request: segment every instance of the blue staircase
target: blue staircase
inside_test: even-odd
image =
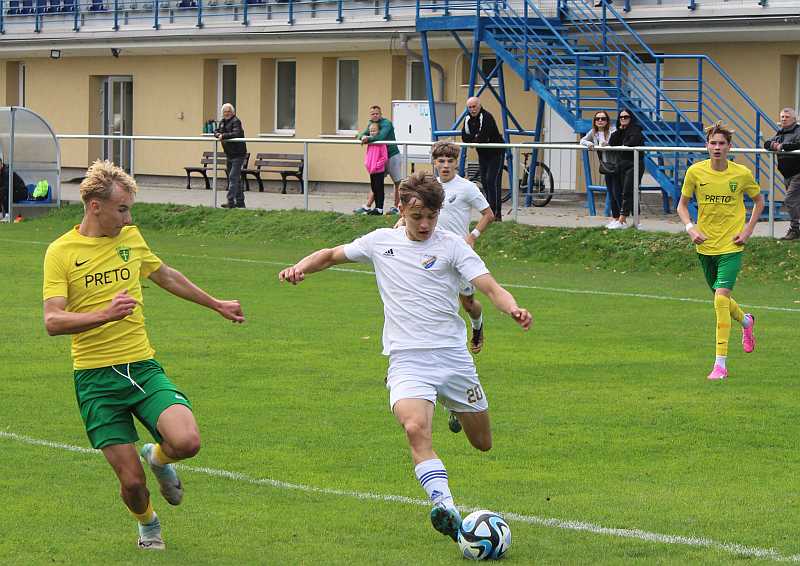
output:
[[[590,130],[592,115],[600,109],[615,115],[623,107],[632,109],[643,128],[646,145],[661,147],[695,147],[704,145],[703,126],[722,121],[735,131],[733,143],[738,147],[763,147],[763,140],[775,132],[775,124],[714,60],[705,55],[663,55],[655,53],[615,9],[604,1],[596,8],[592,0],[520,0],[512,5],[505,0],[470,0],[429,4],[417,0],[417,29],[423,36],[423,45],[427,45],[426,33],[433,31],[449,31],[457,38],[456,31],[468,31],[474,34],[473,51],[482,43],[490,47],[500,61],[523,79],[524,89],[533,91],[580,134]],[[656,151],[647,153],[644,166],[665,195],[665,211],[669,210],[668,197],[674,204],[679,198],[683,176],[689,164],[706,156],[697,153]],[[753,169],[757,181],[769,179],[771,161],[758,154],[739,154],[736,159]],[[591,180],[588,157],[584,154],[585,178]],[[593,191],[605,188],[587,184],[587,192],[590,198]],[[775,200],[782,200],[783,186],[777,186]],[[594,209],[593,197],[586,200],[593,215]],[[524,134],[521,128],[511,133]]]

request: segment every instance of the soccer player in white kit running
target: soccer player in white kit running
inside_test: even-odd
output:
[[[532,323],[531,313],[517,305],[512,295],[495,281],[480,258],[462,238],[448,231],[435,229],[445,195],[441,185],[429,172],[417,172],[400,185],[400,213],[405,220],[404,227],[378,229],[346,245],[319,250],[279,273],[279,280],[297,284],[304,280],[305,276],[345,262],[372,262],[384,308],[383,353],[389,356],[387,387],[390,392],[390,407],[407,436],[417,478],[433,504],[430,520],[436,530],[456,540],[461,519],[449,488],[447,470],[432,448],[432,421],[437,398],[449,409],[458,413],[466,435],[472,445],[482,451],[488,451],[492,444],[488,405],[472,359],[466,347],[466,327],[459,314],[458,295],[461,279],[469,280],[501,311],[508,314],[526,331]]]

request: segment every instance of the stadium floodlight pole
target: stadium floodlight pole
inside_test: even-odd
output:
[[[309,185],[308,181],[309,173],[309,145],[307,141],[303,143],[303,153],[304,159],[303,182],[304,204],[306,212],[309,210]]]
[[[519,196],[520,163],[520,148],[515,146],[512,150],[512,173],[511,186],[510,188],[512,196],[512,217],[514,222],[518,222]]]
[[[639,161],[639,150],[634,148],[633,178],[633,206],[634,228],[638,229],[640,220],[639,217],[639,202],[640,198],[639,191],[639,172],[640,168]]]
[[[770,169],[768,195],[769,200],[768,211],[768,225],[769,229],[768,231],[770,239],[775,237],[774,217],[775,207],[775,156],[775,152],[770,152]]]
[[[212,181],[212,207],[216,209],[217,207],[217,186],[218,164],[218,141],[216,137],[214,137],[213,156],[213,163],[214,175]]]

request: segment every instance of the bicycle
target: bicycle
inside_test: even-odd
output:
[[[550,169],[544,162],[536,161],[534,174],[529,191],[528,185],[530,172],[529,167],[530,153],[522,153],[523,160],[522,167],[522,175],[519,182],[519,197],[524,200],[524,206],[545,207],[551,200],[554,193],[554,179]],[[479,168],[473,163],[472,167],[468,166],[468,179],[476,184],[482,191]],[[501,202],[506,203],[512,198],[512,192],[508,189],[501,189]],[[508,166],[504,164],[503,171],[508,173]]]

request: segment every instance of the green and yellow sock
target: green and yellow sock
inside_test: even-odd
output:
[[[155,464],[163,466],[164,465],[176,462],[179,460],[171,458],[165,454],[160,444],[156,444],[152,454]]]
[[[714,307],[716,315],[716,356],[727,356],[731,324],[731,300],[726,296],[715,293],[714,300]]]
[[[142,513],[137,513],[129,508],[130,513],[134,516],[141,525],[147,525],[153,522],[156,516],[152,506],[152,502],[148,500],[148,504],[146,510]]]

